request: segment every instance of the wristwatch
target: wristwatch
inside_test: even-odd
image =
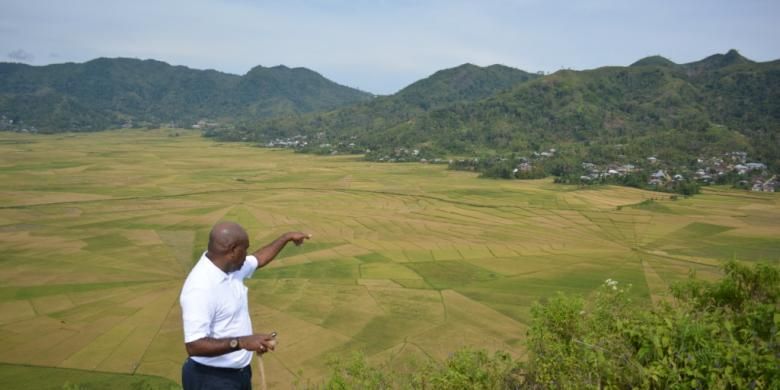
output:
[[[238,338],[234,338],[230,340],[229,345],[232,350],[238,350],[239,348],[239,340]]]

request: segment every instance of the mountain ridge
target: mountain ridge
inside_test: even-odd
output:
[[[188,125],[200,119],[231,120],[236,117],[255,119],[329,109],[370,99],[374,95],[332,82],[318,73],[305,68],[270,67],[257,66],[242,76],[225,73],[211,69],[200,70],[151,59],[115,58],[100,57],[83,63],[68,63],[39,66],[0,62],[0,113],[19,122],[51,132],[67,130],[95,130],[120,126],[129,122],[156,124],[173,122],[179,125]]]
[[[208,133],[224,139],[261,141],[269,137],[280,137],[291,136],[302,132],[312,134],[324,132],[343,132],[347,130],[353,133],[381,131],[386,128],[398,125],[428,111],[453,105],[470,103],[510,88],[514,85],[541,77],[540,75],[501,65],[497,66],[482,67],[471,64],[463,64],[458,66],[440,70],[425,78],[411,84],[392,95],[378,96],[371,100],[327,112],[320,112],[291,116],[281,116],[264,121],[266,133],[259,137],[253,131],[255,123],[244,123],[235,130]]]
[[[685,64],[675,64],[657,57],[647,57],[627,67],[613,66],[581,71],[562,70],[543,77],[529,78],[506,89],[468,101],[449,99],[446,103],[392,117],[393,112],[365,110],[361,116],[384,118],[380,124],[368,122],[361,125],[340,118],[348,117],[355,105],[317,116],[315,121],[307,117],[279,118],[249,124],[239,133],[224,132],[216,135],[223,139],[244,139],[262,142],[271,137],[308,135],[327,130],[327,139],[320,141],[331,145],[346,142],[361,146],[359,150],[385,150],[388,155],[394,149],[431,149],[434,155],[471,155],[483,153],[529,153],[568,144],[628,145],[638,157],[647,148],[667,151],[669,159],[685,160],[703,151],[714,153],[746,149],[754,156],[774,167],[780,167],[780,70],[780,61],[754,62],[733,51]],[[433,101],[429,95],[420,107]],[[414,84],[434,84],[424,79]],[[403,90],[389,99],[403,95]],[[362,106],[377,103],[378,99]]]
[[[28,64],[0,63],[0,114],[11,116],[25,123],[35,123],[28,118],[39,118],[51,130],[96,130],[124,123],[185,123],[206,117],[222,123],[205,134],[227,140],[265,142],[274,137],[314,136],[323,144],[354,144],[353,152],[393,148],[429,148],[441,154],[472,154],[486,151],[523,153],[568,143],[647,145],[668,144],[689,138],[694,146],[676,145],[678,157],[693,154],[696,146],[745,147],[772,166],[780,166],[780,145],[777,141],[780,124],[780,61],[756,62],[742,56],[737,50],[731,50],[679,65],[660,55],[645,57],[628,66],[608,66],[583,71],[563,70],[545,76],[501,65],[479,66],[468,63],[435,72],[391,95],[376,96],[335,84],[311,69],[281,65],[271,67],[255,66],[242,77],[213,70],[196,70],[155,60],[97,58],[82,64],[70,63],[49,65],[46,72],[33,72]]]

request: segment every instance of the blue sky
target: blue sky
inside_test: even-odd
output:
[[[257,65],[269,66],[280,65],[308,67],[341,84],[380,94],[389,94],[440,69],[453,67],[467,62],[483,66],[498,63],[529,71],[553,72],[561,68],[588,69],[609,65],[627,65],[645,56],[659,54],[683,64],[734,48],[755,61],[780,59],[780,1],[659,0],[655,1],[611,0],[565,1],[520,0],[448,1],[429,0],[411,1],[346,1],[156,0],[113,1],[85,0],[53,1],[27,0],[0,0],[0,61],[24,62],[35,65],[65,62],[83,62],[98,57],[153,58],[177,65],[242,74]]]

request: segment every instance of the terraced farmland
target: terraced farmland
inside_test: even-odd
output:
[[[279,331],[280,347],[264,359],[269,385],[285,388],[294,381],[317,380],[325,371],[327,358],[361,350],[374,360],[387,360],[402,368],[422,357],[443,358],[463,344],[505,350],[521,357],[532,304],[560,291],[589,294],[608,277],[632,285],[637,299],[662,300],[670,283],[685,278],[692,268],[701,278],[715,278],[721,259],[780,262],[780,196],[713,188],[694,198],[673,201],[663,194],[618,187],[586,189],[555,185],[548,181],[493,181],[434,165],[369,163],[350,156],[317,157],[238,144],[217,144],[185,130],[119,131],[80,135],[36,136],[0,133],[0,338],[5,346],[0,358],[0,378],[16,373],[53,381],[88,371],[123,374],[156,376],[178,381],[184,353],[178,295],[184,276],[205,247],[208,231],[220,219],[236,220],[249,231],[253,249],[287,230],[311,231],[315,238],[302,247],[291,247],[249,281],[251,312],[256,330]],[[46,375],[53,368],[75,370],[70,374]],[[42,366],[40,376],[28,374]]]

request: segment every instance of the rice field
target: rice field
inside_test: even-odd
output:
[[[425,357],[440,359],[464,345],[504,350],[522,358],[531,305],[560,291],[588,295],[608,278],[631,284],[637,300],[663,300],[669,285],[685,278],[692,269],[701,278],[716,278],[723,259],[780,263],[780,195],[710,188],[694,198],[671,200],[668,195],[621,187],[582,189],[552,184],[550,180],[522,181],[483,180],[470,173],[449,171],[440,165],[370,163],[353,156],[314,156],[237,144],[219,144],[186,130],[161,129],[39,136],[0,133],[0,338],[6,347],[0,355],[2,388],[28,388],[37,377],[43,385],[78,379],[127,383],[143,375],[179,382],[181,364],[185,358],[178,294],[187,272],[205,248],[208,232],[215,221],[237,220],[249,231],[253,250],[288,230],[307,230],[315,237],[302,247],[289,247],[248,282],[252,317],[256,331],[279,331],[279,350],[263,358],[268,384],[276,389],[317,380],[327,372],[326,360],[357,351],[402,369]]]

